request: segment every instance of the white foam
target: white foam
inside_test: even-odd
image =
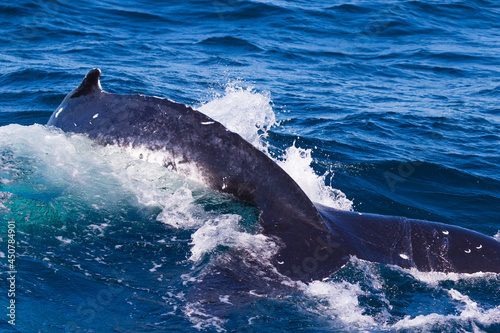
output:
[[[270,94],[267,92],[257,92],[251,88],[244,89],[233,84],[227,86],[224,95],[218,96],[208,103],[196,108],[200,111],[221,123],[230,130],[239,134],[249,142],[261,150],[264,147],[260,137],[276,123],[276,119],[271,104]]]
[[[75,186],[83,181],[82,177],[90,170],[89,166],[98,164],[98,157],[92,154],[90,148],[92,144],[90,140],[86,139],[81,136],[75,136],[70,139],[59,131],[48,131],[45,127],[38,125],[28,127],[24,127],[16,125],[11,125],[0,128],[0,147],[7,148],[11,151],[16,158],[27,158],[37,162],[31,164],[18,166],[14,163],[10,166],[14,169],[13,175],[22,170],[18,168],[31,168],[40,173],[44,181],[55,184],[64,184],[68,183]]]
[[[214,251],[219,246],[226,246],[234,248],[243,248],[247,250],[250,255],[262,262],[268,261],[276,252],[277,248],[276,244],[267,237],[261,234],[252,234],[242,231],[239,222],[241,217],[237,215],[231,215],[228,214],[215,217],[207,222],[192,235],[192,246],[190,260],[195,261],[200,261],[205,255]]]
[[[67,238],[65,238],[61,236],[56,236],[55,238],[60,241],[64,244],[68,244],[72,243],[72,240]]]
[[[223,303],[227,304],[232,305],[232,304],[229,299],[230,299],[230,295],[221,295],[219,296],[219,300],[222,304]]]
[[[387,295],[385,278],[381,275],[377,265],[352,257],[350,265],[354,266],[357,278],[360,282],[354,283],[346,281],[316,281],[302,287],[305,296],[312,299],[314,303],[305,302],[307,311],[314,313],[318,316],[332,320],[332,330],[341,327],[347,327],[351,329],[375,331],[417,331],[422,332],[444,330],[451,330],[457,327],[476,327],[473,332],[481,332],[477,325],[489,326],[498,324],[500,320],[500,306],[491,307],[474,300],[469,296],[440,282],[447,280],[457,281],[464,280],[473,286],[480,282],[497,284],[500,278],[498,274],[488,273],[463,274],[425,273],[420,273],[414,270],[398,270],[411,273],[443,297],[437,300],[436,312],[431,308],[426,310],[431,313],[416,316],[406,315],[402,318],[390,312],[397,305],[392,305]],[[370,306],[359,302],[360,297],[367,297],[375,298],[385,305],[374,314]],[[446,304],[447,311],[443,313],[440,304]],[[371,315],[366,314],[366,310],[370,311]]]
[[[93,224],[88,225],[88,227],[87,228],[93,231],[98,231],[100,237],[104,236],[104,232],[106,228],[110,226],[108,223],[103,223],[99,225]]]
[[[194,325],[192,326],[200,331],[211,330],[215,329],[218,333],[227,332],[223,327],[227,320],[225,320],[213,315],[205,313],[202,306],[198,301],[194,303],[188,303],[184,310],[184,312]]]
[[[198,228],[205,222],[201,216],[205,215],[202,209],[194,204],[194,200],[190,189],[186,187],[181,187],[171,195],[164,195],[164,200],[158,200],[158,205],[162,206],[162,210],[156,219],[176,228],[189,229]]]
[[[476,323],[480,323],[487,326],[500,322],[500,306],[489,308],[483,308],[482,305],[472,300],[469,296],[465,295],[453,288],[449,289],[440,286],[439,282],[449,280],[453,281],[466,280],[473,282],[477,280],[482,281],[487,280],[498,281],[498,274],[488,273],[476,273],[472,274],[456,273],[441,273],[431,272],[423,273],[415,270],[411,270],[412,275],[433,287],[439,289],[448,294],[451,300],[461,302],[455,308],[455,314],[445,314],[433,313],[426,315],[420,315],[413,317],[409,315],[395,323],[392,327],[397,330],[404,329],[416,329],[424,331],[439,328],[448,327],[454,327],[455,323],[467,324],[471,323],[474,328]],[[473,332],[482,332],[478,329]]]
[[[410,269],[404,269],[398,268],[412,275],[416,279],[429,285],[430,286],[438,286],[440,282],[445,281],[453,281],[470,280],[472,281],[478,279],[498,279],[499,275],[496,273],[485,272],[467,273],[460,273],[428,272],[421,272],[414,268]]]
[[[56,129],[51,129],[38,125],[26,127],[15,125],[0,127],[0,148],[12,155],[12,160],[2,164],[1,178],[8,177],[12,186],[36,186],[40,191],[53,192],[57,195],[53,203],[62,205],[61,211],[66,211],[67,202],[75,203],[79,202],[99,210],[121,210],[120,203],[135,204],[134,199],[140,204],[162,208],[162,212],[157,219],[174,226],[188,228],[201,225],[196,214],[203,210],[195,206],[190,190],[186,185],[186,179],[172,173],[161,165],[137,159],[119,147],[111,145],[104,147],[96,144],[83,135],[68,135]],[[27,172],[23,169],[29,169],[29,173],[34,173],[36,182],[27,183],[16,178]],[[98,231],[101,236],[109,223],[94,223],[87,228],[92,231]],[[15,159],[27,159],[28,163],[18,163]]]
[[[162,266],[162,264],[156,264],[154,261],[153,263],[153,267],[150,269],[148,270],[151,272],[156,272],[157,270],[157,268],[161,268]]]
[[[427,315],[420,315],[415,317],[407,316],[393,325],[392,327],[397,330],[404,329],[417,329],[420,331],[425,331],[441,327],[452,326],[453,323],[468,323],[472,322],[473,326],[478,322],[484,325],[489,325],[500,322],[500,307],[496,307],[489,309],[482,309],[477,303],[473,301],[467,296],[454,289],[446,290],[450,298],[463,304],[461,306],[457,306],[456,310],[459,314],[452,314],[446,315],[434,313]],[[473,330],[476,332],[482,332],[479,330]]]
[[[330,318],[339,320],[352,327],[365,328],[375,326],[376,322],[371,316],[363,314],[364,310],[359,304],[358,297],[365,294],[361,289],[359,284],[353,284],[346,282],[323,282],[315,281],[308,285],[305,290],[306,295],[313,297],[317,300],[316,304],[308,310]],[[323,306],[326,302],[327,306]]]
[[[299,185],[312,201],[328,206],[343,210],[352,210],[353,201],[348,200],[344,193],[325,184],[325,180],[328,175],[328,172],[321,176],[317,175],[312,168],[313,159],[311,155],[312,151],[309,149],[296,148],[294,143],[294,145],[286,149],[284,160],[277,162]]]

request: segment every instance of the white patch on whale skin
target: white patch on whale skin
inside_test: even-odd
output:
[[[55,119],[56,118],[60,115],[59,114],[65,109],[62,107],[58,109],[55,115]]]
[[[408,260],[409,260],[409,256],[405,254],[402,253],[398,255],[403,259]]]

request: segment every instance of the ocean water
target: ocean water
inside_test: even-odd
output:
[[[107,92],[163,96],[189,105],[217,119],[275,159],[315,201],[342,209],[424,219],[462,226],[500,239],[500,4],[492,0],[431,0],[411,1],[389,0],[305,1],[301,0],[189,1],[95,1],[39,0],[0,3],[0,300],[0,331],[18,332],[500,332],[500,276],[493,274],[457,274],[421,273],[352,259],[344,268],[324,281],[298,283],[273,273],[268,261],[277,245],[258,232],[258,211],[149,162],[137,160],[120,148],[98,146],[83,136],[65,134],[44,125],[67,93],[76,87],[89,69],[99,67],[102,71],[101,85]],[[9,324],[9,238],[9,230],[15,230],[15,326]]]

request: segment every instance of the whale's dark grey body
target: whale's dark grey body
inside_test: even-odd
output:
[[[80,85],[65,98],[47,123],[68,132],[85,134],[100,144],[115,144],[154,152],[159,155],[164,166],[188,175],[195,170],[207,186],[218,191],[231,194],[237,198],[256,206],[261,211],[261,225],[265,234],[276,238],[281,248],[272,261],[278,271],[294,279],[306,281],[327,277],[339,269],[354,255],[362,259],[409,268],[414,267],[423,271],[462,272],[500,272],[500,242],[490,237],[465,229],[438,223],[386,216],[341,211],[313,203],[290,177],[267,156],[240,137],[209,117],[185,105],[165,99],[140,95],[120,95],[104,92],[99,84],[100,70],[92,69]]]

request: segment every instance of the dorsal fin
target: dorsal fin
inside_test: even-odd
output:
[[[75,98],[92,94],[98,91],[102,91],[99,79],[101,74],[101,70],[97,68],[93,68],[95,69],[90,70],[80,84],[74,91],[69,98]]]

